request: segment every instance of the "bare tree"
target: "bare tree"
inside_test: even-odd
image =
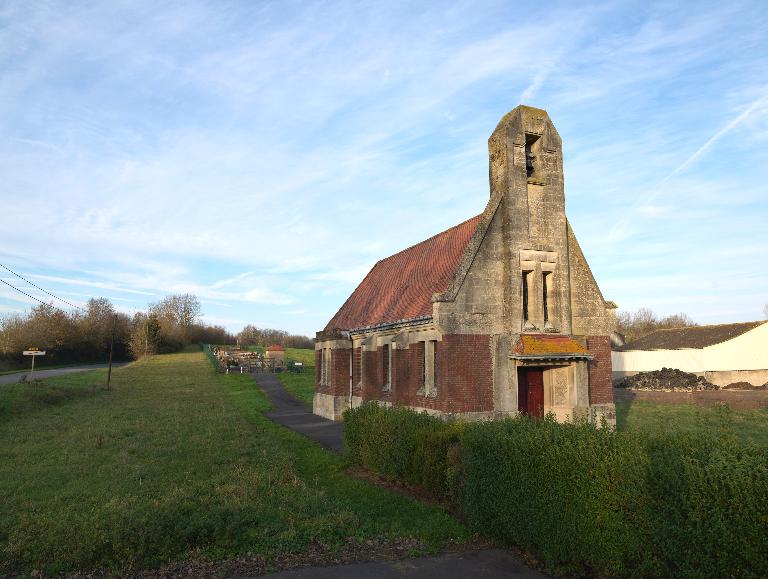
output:
[[[665,329],[694,326],[698,325],[687,314],[683,313],[674,314],[659,318],[650,308],[640,308],[635,313],[622,311],[617,314],[617,331],[625,336],[627,342],[634,340],[649,334],[654,331],[661,329]]]

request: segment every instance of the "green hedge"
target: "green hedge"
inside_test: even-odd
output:
[[[458,442],[459,427],[423,413],[417,413],[405,407],[386,408],[375,404],[366,403],[353,410],[345,411],[345,443],[351,463],[364,467],[388,477],[421,487],[442,497],[447,496],[448,448]]]
[[[385,476],[425,488],[459,507],[477,531],[507,543],[529,548],[539,556],[551,572],[573,575],[622,576],[768,576],[768,456],[765,449],[738,443],[725,428],[706,435],[682,434],[652,435],[610,431],[587,423],[559,424],[552,419],[534,420],[526,417],[477,423],[450,423],[403,407],[385,408],[373,403],[345,412],[347,452],[351,461]]]

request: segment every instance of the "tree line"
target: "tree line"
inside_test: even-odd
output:
[[[82,310],[64,311],[49,304],[34,305],[29,312],[11,314],[0,317],[0,370],[24,367],[29,363],[22,355],[23,350],[34,347],[46,350],[45,365],[105,361],[113,338],[115,359],[136,359],[149,355],[174,351],[193,343],[232,343],[235,338],[224,327],[200,323],[201,306],[197,297],[191,294],[169,295],[156,303],[150,304],[146,312],[138,312],[131,316],[116,311],[113,304],[106,298],[90,299]]]
[[[663,317],[659,317],[650,308],[641,308],[634,312],[620,311],[617,315],[617,332],[624,336],[626,342],[630,342],[647,335],[656,330],[695,326],[699,325],[691,319],[686,313],[680,313],[674,314]]]
[[[314,340],[306,336],[291,334],[282,330],[263,328],[259,328],[249,324],[244,327],[242,331],[238,333],[236,337],[239,344],[243,346],[261,346],[280,345],[284,347],[310,349],[314,349]]]

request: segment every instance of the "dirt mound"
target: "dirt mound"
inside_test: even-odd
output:
[[[764,390],[768,389],[768,383],[761,385],[756,386],[744,381],[730,383],[722,387],[723,390]]]
[[[676,369],[662,368],[661,370],[648,372],[641,372],[633,376],[626,377],[616,386],[620,388],[628,388],[638,390],[667,391],[679,392],[683,391],[688,392],[706,390],[717,390],[718,386],[714,385],[702,377]]]

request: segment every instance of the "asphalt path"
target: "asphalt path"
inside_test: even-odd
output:
[[[458,579],[478,577],[485,579],[543,579],[547,576],[529,568],[511,552],[501,549],[485,549],[455,553],[444,553],[436,556],[390,561],[379,561],[324,567],[310,567],[288,570],[268,576],[277,579],[412,579]],[[268,418],[313,440],[337,454],[344,453],[344,423],[330,420],[314,415],[308,406],[291,395],[283,386],[274,373],[265,373],[250,374],[267,395],[272,404],[272,410],[264,415]]]
[[[42,379],[103,368],[107,368],[108,364],[91,364],[81,366],[64,368],[35,370],[34,375],[34,379]],[[16,383],[20,382],[25,375],[29,380],[31,377],[30,371],[21,371],[13,374],[0,375],[0,385]],[[126,365],[125,361],[120,363],[113,363],[113,368],[115,368]]]
[[[313,414],[311,409],[303,402],[298,400],[287,391],[274,373],[263,372],[250,374],[265,392],[272,403],[272,410],[265,414],[269,419],[301,434],[317,442],[338,455],[344,451],[344,423],[340,421],[336,422]]]
[[[447,553],[432,557],[414,558],[395,561],[373,562],[325,567],[311,567],[289,570],[265,576],[274,579],[416,579],[461,579],[468,578],[499,579],[544,579],[549,577],[527,567],[509,551],[498,549],[483,550],[458,553]]]

